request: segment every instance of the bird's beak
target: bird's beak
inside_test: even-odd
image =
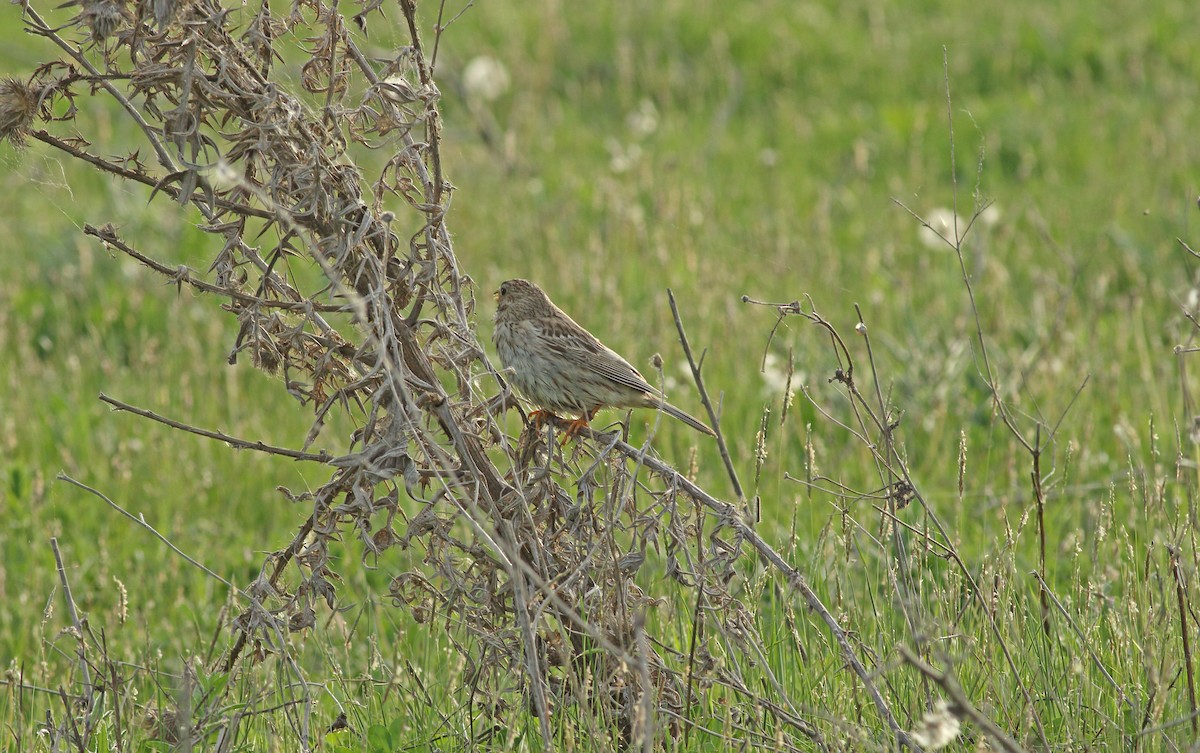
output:
[[[499,290],[497,290],[493,292],[493,299],[498,302],[499,298],[500,295]]]

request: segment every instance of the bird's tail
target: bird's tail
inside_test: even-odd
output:
[[[681,421],[698,431],[709,436],[715,436],[715,432],[705,424],[682,410],[664,401],[657,404],[664,412]]]

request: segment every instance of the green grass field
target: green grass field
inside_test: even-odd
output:
[[[477,286],[479,336],[490,348],[492,289],[511,276],[534,278],[571,314],[640,368],[661,352],[672,402],[698,412],[666,296],[673,289],[694,348],[707,350],[704,372],[740,477],[761,506],[760,532],[804,573],[871,661],[903,727],[912,730],[940,694],[897,654],[919,632],[978,709],[1029,750],[1194,750],[1199,743],[1193,675],[1200,670],[1200,566],[1196,412],[1191,347],[1197,331],[1197,260],[1179,242],[1197,246],[1200,72],[1190,3],[752,2],[547,2],[475,2],[441,38],[438,67],[455,252]],[[39,727],[81,683],[50,540],[57,538],[75,600],[117,664],[137,670],[136,719],[105,719],[97,747],[171,749],[149,716],[202,696],[225,679],[203,671],[226,646],[229,591],[97,498],[54,478],[61,472],[99,490],[226,579],[243,586],[258,576],[264,552],[286,545],[308,512],[279,493],[323,484],[328,469],[263,457],[107,409],[100,392],[198,426],[277,445],[300,446],[312,421],[275,379],[242,362],[226,365],[238,328],[215,299],[191,295],[81,235],[81,225],[112,223],[158,259],[204,271],[219,248],[179,206],[85,169],[37,142],[23,149],[0,145],[0,264],[0,534],[0,656],[9,674],[0,694],[0,749],[50,750]],[[443,624],[420,624],[386,597],[390,576],[421,565],[420,551],[395,552],[370,569],[347,536],[340,613],[319,615],[317,629],[292,646],[316,697],[314,729],[325,730],[343,710],[352,729],[320,737],[326,750],[536,750],[542,746],[531,717],[475,749],[466,743],[461,661]],[[848,342],[863,392],[885,395],[910,472],[973,579],[992,597],[992,625],[969,605],[957,566],[933,546],[891,560],[877,498],[831,491],[879,492],[879,472],[864,444],[839,423],[854,423],[826,334],[800,317],[787,318],[772,339],[775,309],[743,303],[741,297],[784,303],[807,297]],[[825,631],[749,560],[740,576],[775,674],[836,750],[888,749],[892,742],[838,658]],[[1043,444],[1044,564],[1028,453],[996,414],[958,253],[928,239],[901,203],[926,218],[957,204],[962,224],[988,205],[961,245],[992,370],[1022,437]],[[696,447],[696,481],[720,498],[733,497],[716,448],[682,426],[664,425],[654,443],[664,459],[686,468]],[[21,78],[56,52],[21,30],[19,7],[0,10],[0,69]],[[511,80],[498,99],[467,105],[462,73],[478,55],[500,60]],[[250,715],[233,750],[289,750],[288,713]],[[225,713],[287,703],[292,677],[244,679]],[[110,154],[137,147],[137,134],[101,103],[84,101],[82,118],[111,140]],[[713,706],[696,712],[736,740],[738,710]],[[333,420],[313,449],[343,450],[352,426]],[[979,726],[967,721],[949,750],[987,750]],[[667,749],[726,750],[735,744],[716,735],[669,743]],[[658,618],[686,633],[688,604],[669,603]],[[382,55],[396,29],[381,19],[365,47]],[[900,524],[928,531],[931,519],[916,504],[899,512]],[[1057,600],[1043,623],[1036,571]],[[562,738],[556,749],[603,750],[602,741]],[[874,368],[855,329],[858,305],[869,333]],[[651,566],[639,573],[650,593],[666,576]],[[776,750],[813,749],[809,740],[781,738]],[[795,395],[783,412],[789,358]],[[640,437],[649,412],[637,412],[631,430]]]

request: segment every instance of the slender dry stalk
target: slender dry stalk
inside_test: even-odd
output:
[[[91,675],[83,626],[79,616],[56,537],[51,537],[50,544],[67,608],[75,633],[77,654],[81,679],[84,693],[82,705],[91,712],[95,707],[94,693],[95,689]]]
[[[1175,583],[1184,668],[1191,714],[1191,726],[1194,735],[1200,732],[1200,708],[1198,708],[1195,675],[1187,615],[1189,600],[1187,596],[1187,584],[1181,568],[1180,555],[1178,548],[1170,546],[1169,551],[1171,572]]]

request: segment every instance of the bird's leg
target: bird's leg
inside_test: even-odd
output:
[[[539,430],[550,420],[557,417],[551,411],[536,409],[528,414],[528,419],[530,420],[535,431]]]
[[[590,422],[598,412],[599,407],[589,410],[585,410],[581,416],[570,422],[565,431],[563,442],[564,444],[572,439],[576,438],[583,429],[589,426]]]

